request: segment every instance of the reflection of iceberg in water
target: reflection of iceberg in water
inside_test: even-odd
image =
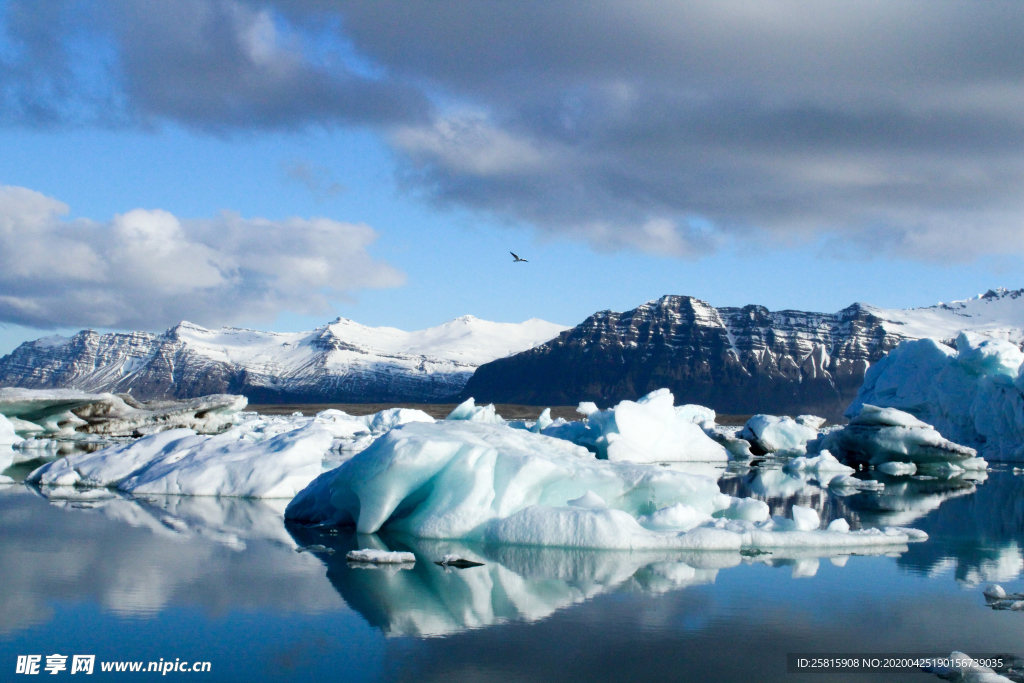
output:
[[[349,533],[334,537],[336,553],[320,557],[328,564],[327,576],[349,606],[359,611],[369,623],[389,635],[439,636],[511,621],[535,621],[547,618],[555,612],[611,591],[626,590],[660,593],[714,582],[720,570],[751,562],[790,567],[795,578],[815,575],[820,556],[831,557],[826,550],[786,550],[752,556],[727,551],[615,551],[465,544],[457,541],[434,541],[389,537],[386,543],[378,536]],[[412,568],[398,570],[369,570],[344,562],[344,552],[364,546],[415,552],[418,561]],[[443,569],[431,561],[452,552],[485,565],[463,570]],[[329,543],[316,530],[292,528],[300,544]],[[877,552],[905,552],[906,546],[889,547]],[[832,559],[841,567],[847,556],[836,554]]]
[[[49,506],[25,486],[0,486],[0,511],[4,540],[0,547],[0,574],[5,580],[0,596],[0,634],[50,620],[54,601],[92,602],[116,614],[147,617],[172,607],[193,606],[212,612],[251,608],[306,612],[344,609],[336,593],[323,579],[323,566],[314,556],[294,552],[294,542],[284,528],[281,512],[259,501],[207,498],[203,499],[171,498],[143,501],[94,490],[107,498],[53,498]]]
[[[1020,542],[1024,534],[1024,478],[1014,477],[1011,471],[990,472],[987,482],[974,493],[975,487],[961,480],[957,489],[957,480],[921,482],[917,485],[925,492],[916,497],[907,492],[905,505],[908,509],[914,506],[932,506],[930,511],[917,516],[913,525],[928,532],[931,537],[928,543],[918,544],[898,560],[900,566],[931,575],[952,570],[957,581],[967,586],[974,586],[987,581],[1007,581],[1020,577],[1024,571],[1024,556]],[[943,485],[950,487],[944,494],[925,485],[929,483],[936,487]],[[861,515],[880,514],[876,511],[864,511]],[[858,496],[857,499],[867,502],[872,498]]]

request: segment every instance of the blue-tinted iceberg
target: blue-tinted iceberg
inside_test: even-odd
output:
[[[894,408],[909,413],[935,428],[949,440],[977,449],[985,459],[1000,461],[1024,461],[1024,376],[1020,375],[1024,354],[1012,343],[966,332],[957,337],[955,350],[932,340],[905,341],[868,370],[861,390],[847,412],[848,417],[859,414],[864,404]]]
[[[888,462],[914,463],[916,467],[951,464],[963,469],[984,469],[986,463],[978,458],[975,450],[955,443],[943,437],[936,429],[907,413],[891,408],[881,408],[863,403],[859,413],[852,417],[849,424],[841,429],[829,432],[808,446],[809,450],[831,451],[848,462],[865,462],[876,465]]]
[[[661,467],[600,460],[587,450],[567,442],[500,425],[462,421],[449,421],[433,424],[410,424],[393,430],[335,470],[322,474],[289,504],[285,518],[302,524],[355,526],[359,533],[374,533],[382,529],[421,538],[458,539],[520,545],[628,549],[690,549],[711,550],[771,547],[851,547],[905,543],[922,538],[921,533],[903,529],[871,529],[848,533],[805,529],[806,523],[775,519],[750,521],[752,512],[720,492],[714,480]]]

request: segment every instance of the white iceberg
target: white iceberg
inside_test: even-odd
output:
[[[15,426],[10,420],[0,413],[0,445],[4,445],[8,446],[22,442],[24,439],[16,434]]]
[[[1014,343],[965,332],[956,339],[956,350],[932,340],[905,341],[869,369],[856,399],[847,411],[848,416],[857,414],[863,404],[896,408],[910,413],[931,425],[949,439],[977,450],[987,459],[997,461],[1024,461],[1024,377],[1021,373],[1024,356]]]
[[[353,562],[362,562],[378,564],[396,564],[415,563],[416,559],[414,554],[410,552],[390,551],[374,549],[362,549],[350,551],[346,554],[346,560]]]
[[[683,461],[726,462],[729,458],[728,452],[723,446],[712,440],[694,420],[693,406],[684,406],[682,412],[674,407],[674,397],[668,389],[659,389],[636,401],[622,401],[614,407],[601,412],[593,403],[580,403],[579,412],[586,414],[586,423],[576,427],[563,426],[549,428],[543,431],[545,435],[566,439],[595,450],[599,457],[615,462],[628,462],[643,463]]]
[[[235,430],[213,437],[198,435],[187,429],[171,430],[92,453],[77,454],[45,464],[26,477],[28,482],[44,486],[71,486],[108,487],[135,493],[266,498],[291,498],[322,472],[321,463],[333,440],[330,432],[314,423],[259,441],[252,441],[243,431]]]
[[[666,468],[598,460],[587,450],[564,441],[502,426],[465,421],[447,421],[434,424],[409,424],[393,430],[335,470],[322,474],[288,505],[285,518],[301,524],[355,526],[358,533],[374,533],[383,528],[419,538],[458,539],[520,545],[626,549],[692,549],[711,550],[768,547],[851,547],[905,543],[925,537],[922,533],[903,529],[872,529],[848,533],[804,529],[806,522],[752,521],[733,497],[721,494],[714,480]],[[716,512],[722,514],[685,531],[680,529]]]
[[[790,417],[759,414],[752,417],[748,420],[743,430],[739,433],[739,437],[753,443],[766,453],[794,449],[800,450],[805,447],[806,443],[818,436],[818,428],[825,420],[814,416],[800,416],[797,421]]]
[[[867,462],[876,466],[890,461],[915,463],[918,469],[927,464],[938,465],[944,463],[958,464],[976,458],[978,453],[973,449],[959,445],[943,437],[937,430],[906,412],[864,404],[859,411],[844,428],[830,432],[809,445],[809,449],[829,450],[840,455],[848,462]]]

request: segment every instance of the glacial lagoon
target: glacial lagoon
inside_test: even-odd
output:
[[[992,582],[1011,592],[1024,592],[1024,477],[1005,464],[970,478],[885,477],[885,489],[842,495],[767,463],[751,468],[676,465],[716,477],[722,492],[765,500],[774,514],[785,514],[795,504],[816,508],[824,521],[843,516],[856,527],[911,525],[930,534],[926,542],[880,549],[880,555],[785,549],[770,553],[597,551],[441,542],[285,525],[282,502],[207,497],[133,496],[105,490],[38,489],[20,484],[0,487],[0,661],[13,672],[18,655],[94,654],[97,661],[209,661],[211,674],[169,672],[167,677],[226,681],[589,681],[679,680],[708,681],[939,681],[927,672],[787,674],[786,653],[996,653],[1024,657],[1024,612],[989,608],[981,591]],[[347,550],[371,547],[413,551],[418,559],[412,568],[362,566],[346,562]],[[453,552],[482,559],[484,566],[460,570],[439,567],[433,561]],[[95,679],[156,678],[157,673],[103,673],[96,665]],[[1022,680],[1019,669],[1001,672],[1011,680]],[[327,551],[297,551],[319,545]]]

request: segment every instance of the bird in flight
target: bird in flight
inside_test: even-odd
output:
[[[525,259],[521,258],[513,252],[509,252],[514,258],[514,263],[517,262],[529,262]]]

